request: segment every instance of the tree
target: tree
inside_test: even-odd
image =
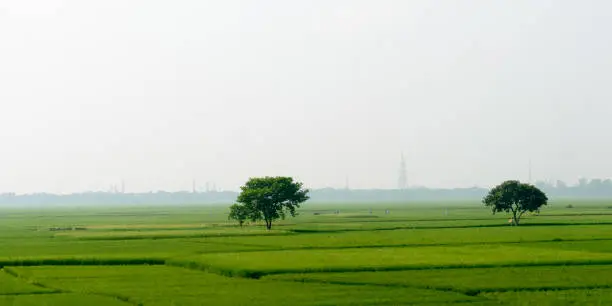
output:
[[[228,219],[233,220],[235,220],[239,222],[240,227],[243,227],[244,222],[249,218],[249,213],[246,207],[242,205],[237,204],[233,204],[230,208],[230,212],[228,218]]]
[[[295,182],[292,177],[267,177],[251,178],[241,188],[241,192],[237,199],[238,205],[242,205],[248,213],[248,217],[253,221],[264,220],[266,224],[266,228],[270,231],[273,221],[280,218],[284,219],[288,213],[294,218],[296,214],[296,208],[300,208],[300,204],[310,199],[308,195],[309,190],[303,188],[303,184],[299,182]]]
[[[542,206],[547,205],[548,199],[544,192],[532,185],[519,182],[515,180],[508,180],[493,188],[483,199],[485,206],[492,208],[493,214],[500,212],[512,213],[512,223],[517,226],[519,225],[520,219],[525,212],[530,212],[539,211]]]

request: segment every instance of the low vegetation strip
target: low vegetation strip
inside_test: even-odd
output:
[[[34,294],[10,296],[0,296],[0,306],[29,305],[61,306],[72,305],[89,305],[112,306],[120,306],[133,305],[133,304],[121,301],[111,297],[98,296],[89,294],[77,294],[64,293],[60,294]]]
[[[256,278],[271,274],[364,271],[386,271],[451,268],[531,266],[554,265],[573,265],[612,264],[612,254],[564,250],[552,250],[511,246],[490,245],[490,246],[440,247],[364,249],[316,250],[208,254],[169,260],[168,264],[218,273],[224,275]]]
[[[0,259],[0,268],[12,266],[93,266],[106,266],[129,265],[161,265],[165,264],[165,259],[161,258],[102,258],[75,257],[71,258],[38,258],[6,259]]]
[[[205,241],[213,243],[224,243],[230,245],[239,245],[246,244],[271,247],[275,249],[322,248],[367,247],[400,246],[437,245],[483,244],[500,243],[513,243],[559,241],[602,240],[612,239],[612,232],[609,226],[582,226],[568,227],[564,226],[544,227],[514,227],[507,226],[494,228],[476,228],[421,230],[405,229],[381,232],[377,231],[351,232],[317,233],[270,237],[260,236],[255,239],[251,237],[209,237]]]
[[[436,222],[428,223],[412,223],[397,225],[382,224],[378,226],[373,226],[353,225],[347,224],[342,227],[324,226],[294,228],[290,231],[297,233],[331,233],[352,232],[375,231],[387,231],[411,229],[431,230],[440,229],[463,229],[494,228],[508,228],[509,226],[502,221],[496,220],[485,222],[477,222],[457,221],[453,224]],[[608,221],[603,221],[594,220],[585,222],[567,221],[562,222],[554,221],[526,223],[522,224],[523,227],[547,227],[552,226],[557,227],[564,226],[568,227],[575,226],[612,226],[612,222]]]
[[[499,301],[498,304],[513,305],[612,305],[612,290],[608,289],[580,289],[578,290],[541,291],[534,291],[530,292],[522,291],[494,292],[481,294],[480,296],[493,300]]]
[[[386,266],[338,267],[326,267],[314,268],[292,269],[278,269],[260,270],[237,268],[233,269],[208,265],[198,261],[180,260],[168,260],[166,265],[208,272],[230,277],[242,277],[246,278],[259,279],[265,276],[301,273],[305,274],[316,273],[337,273],[360,272],[381,272],[404,271],[433,270],[462,269],[485,268],[524,267],[551,267],[597,265],[612,265],[612,260],[579,260],[527,262],[523,263],[476,264],[457,264],[435,265],[406,265]]]
[[[425,224],[412,224],[390,225],[375,228],[365,227],[347,228],[348,224],[342,224],[343,226],[339,228],[327,228],[319,226],[314,228],[291,228],[284,230],[274,230],[270,232],[266,231],[260,227],[253,227],[241,229],[232,227],[194,230],[173,229],[165,230],[145,230],[123,231],[110,230],[104,231],[99,230],[91,231],[75,231],[56,233],[55,236],[60,237],[68,237],[83,240],[91,240],[95,241],[108,240],[170,239],[187,238],[243,237],[247,238],[254,237],[262,237],[269,236],[273,237],[282,236],[295,236],[299,234],[334,234],[351,233],[360,234],[366,232],[375,233],[381,231],[426,230],[453,230],[470,229],[474,230],[483,229],[499,229],[503,230],[508,229],[508,225],[495,221],[491,224],[465,224],[466,221],[457,221],[456,225],[436,225],[435,223]],[[550,226],[559,227],[576,226],[589,227],[596,226],[607,227],[608,231],[612,222],[594,222],[568,223],[564,222],[528,223],[524,224],[524,227],[545,227]]]
[[[15,295],[52,293],[56,291],[39,287],[24,281],[15,276],[4,269],[0,270],[0,296],[7,295]]]
[[[444,242],[440,243],[430,242],[402,244],[404,243],[387,244],[358,245],[354,244],[330,246],[288,246],[284,247],[279,245],[277,249],[275,246],[268,246],[255,244],[235,243],[216,241],[208,241],[205,243],[237,247],[236,246],[246,247],[247,249],[232,251],[235,252],[255,252],[266,251],[270,252],[277,251],[300,250],[329,250],[352,249],[367,249],[390,248],[404,248],[408,247],[412,248],[419,247],[446,246],[450,247],[455,246],[475,246],[498,245],[517,245],[535,247],[540,246],[550,248],[570,248],[564,245],[571,243],[597,243],[612,246],[612,238],[573,239],[552,238],[547,240],[517,241],[498,242],[494,241],[482,242]],[[208,253],[224,253],[233,252],[226,249],[221,249],[212,251],[198,252],[199,254]],[[548,243],[558,243],[561,242],[565,243],[559,247],[552,246]]]
[[[103,292],[91,292],[87,291],[83,292],[74,292],[69,289],[60,289],[56,287],[45,284],[38,280],[34,278],[28,273],[25,275],[21,273],[15,268],[4,268],[3,270],[8,274],[21,281],[27,281],[27,283],[32,285],[45,291],[33,293],[36,294],[54,293],[59,294],[81,295],[81,302],[88,300],[87,297],[94,300],[108,299],[109,298],[117,302],[122,302],[138,306],[142,306],[141,303],[132,301],[130,297],[115,294],[111,294]],[[47,305],[46,301],[44,305]],[[110,304],[114,305],[113,303]]]
[[[165,266],[119,266],[111,268],[91,266],[83,267],[46,267],[19,267],[14,269],[19,273],[37,281],[75,293],[88,292],[98,294],[102,293],[117,296],[129,296],[131,300],[148,306],[179,305],[284,305],[289,303],[294,306],[309,305],[411,305],[419,304],[440,305],[448,303],[475,302],[487,300],[479,297],[472,297],[458,293],[423,289],[370,286],[359,286],[357,291],[355,286],[242,279],[225,277],[209,273]]]
[[[147,230],[187,230],[194,229],[192,230],[207,228],[212,228],[226,226],[225,224],[209,223],[177,223],[173,224],[157,223],[145,223],[143,224],[116,224],[90,225],[85,227],[89,230],[101,230],[114,231]]]
[[[267,276],[263,279],[342,284],[353,284],[409,287],[442,290],[450,290],[472,295],[487,292],[524,291],[585,289],[608,288],[612,287],[612,265],[579,265],[575,266],[555,266],[487,268],[452,269],[379,272],[332,273],[292,274]]]
[[[305,278],[302,279],[286,280],[277,279],[280,281],[291,281],[305,283],[313,283],[339,285],[364,286],[395,287],[411,289],[415,289],[434,290],[442,292],[451,292],[460,293],[469,296],[477,296],[490,293],[521,292],[535,292],[556,291],[579,290],[612,289],[612,285],[578,285],[572,286],[568,285],[562,286],[550,286],[528,287],[523,287],[519,286],[515,287],[495,288],[475,288],[459,289],[452,287],[446,287],[422,285],[412,285],[390,284],[371,283],[367,281],[357,282],[351,281],[329,280],[321,280]],[[384,272],[375,272],[378,273],[386,273]]]
[[[168,231],[146,231],[140,232],[136,231],[132,232],[115,232],[111,231],[105,232],[94,232],[85,234],[81,233],[76,233],[62,234],[63,237],[71,237],[80,240],[100,241],[117,240],[147,240],[168,239],[191,238],[231,237],[236,236],[244,237],[245,236],[251,237],[262,236],[274,236],[295,235],[295,233],[288,231],[280,231],[266,232],[265,230],[249,231],[227,231],[221,230],[191,231],[172,230]]]

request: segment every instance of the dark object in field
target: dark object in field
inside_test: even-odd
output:
[[[322,214],[318,212],[314,212],[316,213],[313,213],[313,215],[320,215]]]
[[[52,227],[48,229],[51,231],[71,231],[82,230],[86,230],[86,228],[82,227]]]
[[[341,217],[345,218],[379,218],[379,216],[373,215],[345,215]]]
[[[570,208],[570,209],[575,207],[571,204],[570,204],[566,206],[566,208]]]

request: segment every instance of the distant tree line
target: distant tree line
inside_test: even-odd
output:
[[[175,192],[157,191],[159,192],[135,193],[91,192],[62,195],[44,193],[18,195],[11,193],[0,194],[0,206],[36,206],[59,205],[183,205],[206,204],[228,204],[236,202],[239,193],[232,191],[217,191],[192,193],[187,191]],[[441,189],[427,188],[423,187],[400,190],[370,189],[342,189],[326,188],[309,190],[310,202],[412,202],[457,200],[462,201],[480,201],[491,189],[478,187],[468,188]],[[539,181],[533,184],[546,193],[551,199],[568,198],[612,198],[612,179],[581,179],[578,184],[570,185],[562,181],[549,182]]]
[[[235,203],[240,193],[232,191],[191,193],[193,192],[182,191],[178,192],[123,193],[101,192],[89,192],[64,195],[41,193],[21,195],[9,194],[0,194],[0,205],[26,206],[31,205],[41,206],[48,205],[160,205],[223,204]],[[488,190],[481,188],[449,189],[431,189],[423,188],[400,190],[384,190],[370,189],[354,190],[325,188],[310,190],[310,202],[326,202],[330,203],[347,202],[396,202],[419,201],[466,200],[479,200]]]
[[[534,185],[548,194],[553,197],[578,198],[612,198],[612,179],[603,179],[595,178],[593,179],[581,178],[576,185],[570,185],[561,180],[553,181],[538,181],[534,183]]]

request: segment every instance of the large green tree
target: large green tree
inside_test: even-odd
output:
[[[267,177],[250,178],[241,188],[241,192],[237,199],[237,205],[241,206],[244,211],[248,212],[248,218],[253,221],[264,220],[266,224],[266,228],[270,230],[272,226],[272,222],[280,218],[284,219],[288,213],[293,217],[296,215],[296,209],[300,207],[300,204],[310,199],[308,195],[309,190],[304,188],[302,182],[296,182],[293,178],[280,176],[274,177],[265,176]]]
[[[533,185],[522,183],[516,180],[508,180],[495,187],[483,198],[483,202],[486,206],[491,208],[494,214],[498,212],[512,213],[512,224],[518,226],[521,218],[525,212],[530,212],[539,211],[542,206],[547,205],[548,199],[545,193]]]

